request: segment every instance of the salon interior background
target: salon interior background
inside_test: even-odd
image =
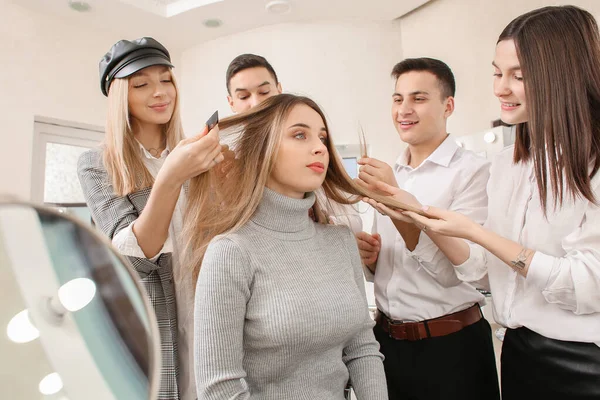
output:
[[[48,120],[64,125],[102,130],[107,102],[98,89],[98,56],[119,39],[152,36],[164,43],[171,52],[181,90],[184,126],[188,135],[196,133],[210,114],[217,108],[222,116],[231,114],[226,99],[225,70],[232,58],[241,53],[250,52],[265,56],[276,69],[285,91],[306,94],[318,102],[327,113],[336,144],[358,144],[358,123],[365,129],[371,155],[392,164],[403,148],[391,121],[390,111],[393,81],[390,77],[391,67],[403,58],[425,56],[442,59],[453,68],[457,81],[456,111],[449,121],[449,131],[466,146],[486,150],[488,157],[504,145],[500,137],[488,144],[483,139],[492,121],[498,118],[499,108],[492,92],[492,59],[495,41],[504,26],[517,15],[545,5],[575,4],[600,17],[600,0],[548,1],[536,0],[379,0],[368,2],[360,0],[289,0],[292,9],[286,14],[272,14],[264,9],[269,0],[223,0],[167,18],[164,13],[193,0],[88,0],[90,11],[75,12],[66,0],[0,0],[0,114],[3,124],[0,135],[0,193],[30,199],[39,193],[40,152],[36,152],[36,120]],[[210,29],[202,23],[209,19],[220,19],[222,26]],[[61,184],[78,188],[78,183],[62,179]],[[370,214],[364,214],[366,231],[370,228]],[[96,131],[95,140],[102,135]]]
[[[371,155],[393,163],[401,147],[390,119],[390,97],[394,87],[389,75],[393,64],[406,57],[429,56],[443,59],[453,68],[457,79],[456,111],[449,123],[450,131],[457,136],[485,131],[498,116],[498,107],[491,91],[491,61],[494,43],[503,26],[515,16],[543,5],[569,3],[588,9],[598,17],[600,13],[600,2],[589,0],[558,2],[539,0],[402,0],[379,0],[373,2],[334,0],[290,0],[291,10],[282,16],[265,11],[266,0],[224,0],[168,18],[158,15],[172,5],[192,2],[172,0],[89,0],[89,12],[77,12],[68,7],[68,0],[0,0],[0,58],[1,115],[4,128],[0,130],[0,192],[28,199],[31,195],[34,118],[48,117],[68,122],[103,126],[106,102],[97,87],[98,55],[118,39],[153,35],[171,49],[182,92],[184,124],[188,135],[197,131],[210,113],[217,107],[223,116],[229,114],[224,81],[225,67],[236,54],[254,52],[265,56],[274,66],[286,91],[304,93],[319,102],[327,113],[336,143],[357,143],[357,129],[359,122],[366,131]],[[211,18],[222,20],[220,28],[207,28],[201,22]]]

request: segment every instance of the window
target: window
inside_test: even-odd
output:
[[[91,223],[91,217],[84,200],[77,174],[77,161],[80,155],[89,149],[99,145],[104,135],[103,130],[98,127],[73,123],[45,118],[36,117],[34,124],[34,132],[32,166],[32,185],[31,198],[33,202],[39,203],[58,208],[62,211],[74,215],[87,222]]]

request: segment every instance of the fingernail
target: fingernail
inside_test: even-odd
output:
[[[429,210],[429,206],[425,205],[424,207],[423,205],[421,209],[424,211],[428,211]]]

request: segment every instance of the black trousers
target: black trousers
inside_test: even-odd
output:
[[[501,373],[503,400],[537,399],[552,400],[556,399],[567,400],[600,400],[600,348],[592,343],[586,343],[563,341],[547,338],[524,327],[516,329],[507,329],[503,343],[501,359]]]
[[[374,327],[374,333],[381,346],[381,352],[385,357],[384,366],[390,400],[460,400],[500,400],[498,379],[490,326],[487,320],[483,319],[451,335],[414,341],[398,340],[389,337],[378,324]]]

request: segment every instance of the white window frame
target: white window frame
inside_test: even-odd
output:
[[[93,148],[99,145],[104,137],[104,129],[98,126],[44,117],[34,116],[34,129],[31,176],[31,201],[38,203],[44,203],[44,196],[46,157],[46,148],[48,143],[55,143],[82,147]]]

